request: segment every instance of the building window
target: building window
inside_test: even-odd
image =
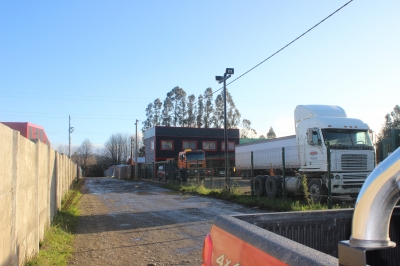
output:
[[[188,149],[197,150],[197,141],[183,141],[183,150]]]
[[[173,150],[174,146],[173,148],[173,141],[171,140],[162,140],[161,143],[161,150]]]
[[[215,141],[203,141],[202,144],[202,149],[206,151],[216,151],[217,149],[217,142]]]
[[[234,151],[235,149],[235,142],[232,142],[228,141],[228,151]],[[225,147],[224,142],[223,140],[221,143],[221,150],[224,151],[225,151]]]
[[[150,144],[150,149],[153,150],[154,150],[154,140],[152,140]]]

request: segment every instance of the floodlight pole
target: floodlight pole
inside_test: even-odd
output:
[[[229,169],[228,150],[228,144],[227,123],[227,110],[226,89],[226,80],[232,76],[230,75],[235,73],[233,68],[227,68],[225,72],[223,77],[219,76],[216,76],[216,80],[220,83],[224,82],[223,83],[224,106],[224,145],[225,165],[225,177],[226,187],[228,191],[228,194],[230,194],[230,173]]]
[[[227,125],[227,110],[226,91],[226,80],[227,75],[228,74],[224,73],[223,85],[224,89],[223,88],[224,94],[224,140],[225,160],[225,180],[227,185],[228,193],[229,195],[230,193],[230,183],[229,176],[228,157],[228,144]]]

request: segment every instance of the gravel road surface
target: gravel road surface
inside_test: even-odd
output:
[[[159,265],[201,265],[202,244],[205,236],[210,231],[212,219],[217,215],[224,214],[256,213],[257,211],[224,201],[177,192],[166,189],[154,182],[136,182],[105,178],[87,178],[81,203],[81,215],[78,226],[78,230],[74,245],[75,251],[68,265],[142,265],[146,266]]]

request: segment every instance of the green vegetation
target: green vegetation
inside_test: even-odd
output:
[[[174,190],[183,192],[183,194],[188,193],[211,197],[229,201],[249,207],[256,207],[262,210],[281,212],[288,211],[298,211],[319,210],[328,209],[327,204],[313,203],[309,196],[307,197],[290,197],[285,200],[282,198],[269,198],[265,196],[261,197],[253,196],[253,197],[249,194],[241,191],[239,186],[235,185],[230,189],[230,193],[228,194],[226,189],[211,189],[207,188],[202,184],[191,184],[183,185],[173,184],[169,183],[167,187]],[[347,206],[342,206],[336,205],[332,208],[349,207]]]
[[[27,266],[36,265],[67,265],[69,259],[73,250],[72,244],[74,238],[73,234],[77,225],[79,213],[79,205],[82,195],[80,192],[80,188],[84,185],[84,180],[80,180],[74,184],[73,189],[68,194],[62,202],[62,206],[54,218],[52,224],[45,234],[44,240],[40,244],[40,250],[38,256],[26,264]]]

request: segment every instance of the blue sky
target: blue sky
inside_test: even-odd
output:
[[[269,1],[265,0],[235,1],[193,1],[97,1],[0,1],[0,121],[31,122],[44,127],[54,148],[68,142],[68,115],[76,131],[72,135],[72,143],[79,146],[86,138],[96,145],[103,145],[112,134],[119,133],[135,134],[135,120],[139,119],[139,132],[145,119],[145,107],[157,98],[164,100],[167,92],[178,85],[189,94],[201,95],[209,86],[215,91],[222,87],[214,80],[216,75],[222,75],[227,67],[236,69],[231,81],[264,60],[340,7],[348,1]],[[294,134],[293,111],[298,104],[329,104],[342,106],[350,117],[359,118],[370,125],[371,129],[378,132],[384,122],[384,116],[400,103],[400,0],[377,1],[367,0],[355,0],[333,16],[287,48],[249,73],[227,86],[243,118],[248,118],[259,134],[266,134],[271,125],[278,137]]]

